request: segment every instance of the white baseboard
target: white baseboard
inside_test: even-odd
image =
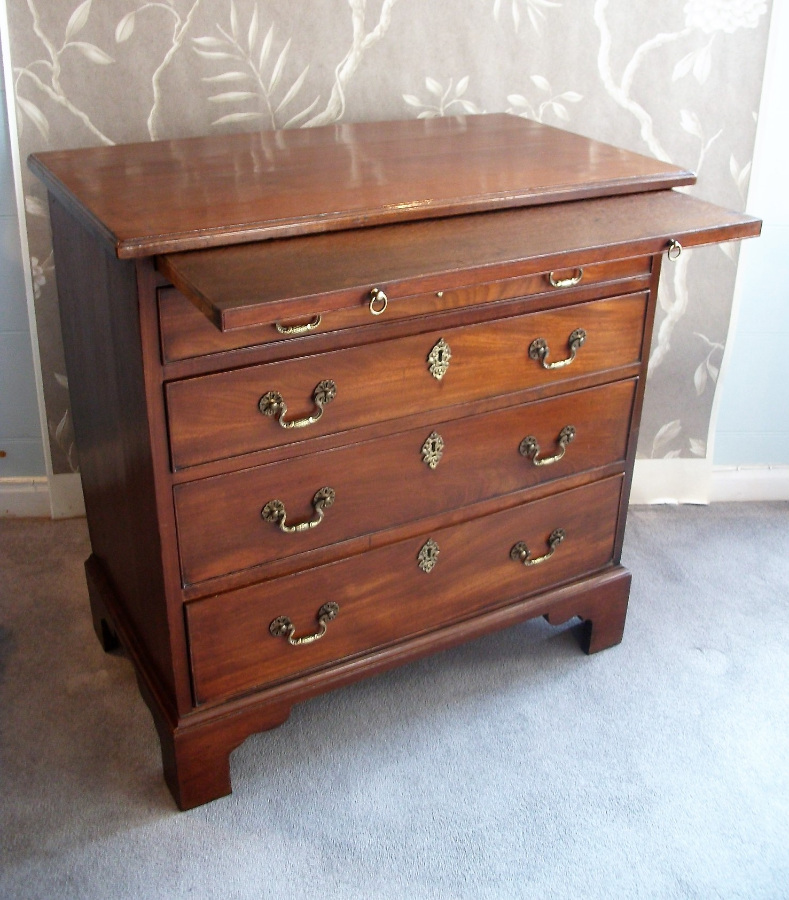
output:
[[[636,459],[630,497],[630,504],[708,504],[710,500],[710,489],[712,469],[711,461],[703,459]]]
[[[721,466],[713,468],[711,486],[711,500],[717,502],[740,501],[789,501],[789,464],[780,466],[729,466]]]
[[[0,517],[9,518],[29,518],[50,517],[50,495],[47,477],[8,477],[0,479]]]
[[[85,509],[80,474],[62,474],[51,476],[50,481],[50,497],[51,515],[53,519],[77,517],[85,515]]]
[[[635,464],[630,504],[708,504],[712,502],[751,501],[774,501],[789,500],[789,466],[713,466],[708,459],[638,459]]]
[[[0,478],[0,518],[37,518],[41,517],[57,519],[84,516],[85,510],[80,476],[76,473],[46,477],[18,477]]]

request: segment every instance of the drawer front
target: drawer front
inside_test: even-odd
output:
[[[372,344],[169,383],[166,389],[173,466],[181,468],[323,435],[464,403],[558,383],[639,362],[647,297],[641,293]],[[587,336],[572,362],[559,368],[545,368],[545,363],[570,360],[569,338],[582,329]],[[540,339],[549,348],[546,359],[532,358],[530,349]],[[333,390],[323,391],[328,382]]]
[[[593,468],[624,461],[636,382],[632,379],[512,408],[408,431],[392,436],[176,486],[175,501],[183,584],[192,584],[392,527]],[[318,492],[327,486],[332,491],[330,507]],[[270,502],[280,501],[284,518],[278,517]]]
[[[622,479],[617,477],[336,562],[235,592],[188,603],[187,618],[194,689],[197,702],[221,699],[293,676],[455,622],[605,567],[612,559]],[[327,623],[324,638],[293,647],[285,637],[272,635],[270,627],[280,616],[290,619],[295,640],[319,632],[318,611],[328,602],[338,604],[337,617]],[[522,559],[535,560],[548,555],[550,538],[561,527],[565,536],[544,562],[525,566]]]
[[[376,314],[372,315],[370,290],[361,292],[353,306],[327,311],[322,309],[320,297],[315,298],[310,309],[293,318],[280,316],[278,322],[222,332],[183,294],[174,288],[159,289],[159,310],[163,360],[169,362],[273,342],[290,341],[302,335],[323,333],[381,322],[391,321],[495,301],[535,295],[541,292],[566,293],[572,287],[562,286],[562,281],[579,278],[579,287],[610,284],[610,294],[615,292],[615,285],[625,279],[648,278],[651,270],[651,257],[641,257],[589,265],[580,270],[563,270],[467,286],[458,289],[408,295],[406,286],[391,288],[385,285],[387,298],[386,306],[380,301],[372,304]]]

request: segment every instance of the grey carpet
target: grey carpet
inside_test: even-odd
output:
[[[588,659],[579,652],[571,626],[555,629],[540,619],[298,706],[284,727],[250,739],[232,755],[233,796],[187,813],[177,813],[162,780],[156,735],[125,658],[102,654],[90,625],[81,563],[88,552],[85,522],[0,521],[0,767],[0,895],[4,898],[399,898],[789,898],[789,503],[633,509],[624,557],[635,576],[624,644]]]

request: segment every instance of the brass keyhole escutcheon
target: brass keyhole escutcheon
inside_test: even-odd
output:
[[[423,461],[431,470],[435,470],[439,463],[443,455],[444,447],[444,442],[440,434],[434,431],[428,437],[422,445],[421,452]]]
[[[430,352],[427,359],[430,373],[433,377],[440,381],[447,372],[452,355],[451,350],[447,342],[441,337],[433,347]]]
[[[440,551],[438,543],[432,539],[428,539],[420,550],[417,558],[417,562],[420,569],[426,573],[430,573],[436,565]]]

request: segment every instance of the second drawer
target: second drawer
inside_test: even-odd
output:
[[[569,475],[625,460],[628,430],[637,380],[631,379],[513,408],[443,423],[433,431],[428,427],[406,431],[388,437],[176,486],[175,503],[182,577],[185,586],[423,518]]]

